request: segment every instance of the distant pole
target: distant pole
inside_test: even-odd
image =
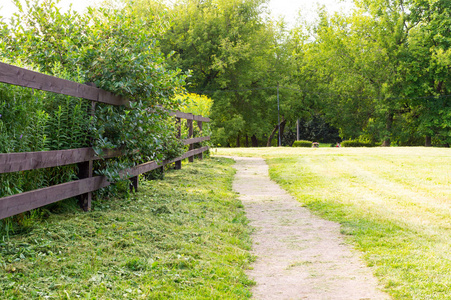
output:
[[[296,123],[297,131],[297,139],[295,140],[299,141],[300,137],[299,127],[300,125],[300,121],[298,118]]]
[[[280,123],[280,114],[279,97],[279,83],[277,86],[277,98],[278,114],[278,138],[279,136],[278,141],[278,145],[280,148],[281,144],[281,140]]]

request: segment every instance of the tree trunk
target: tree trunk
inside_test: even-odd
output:
[[[281,141],[284,133],[284,129],[286,124],[286,120],[284,120],[280,125],[280,147],[282,143]]]
[[[253,136],[251,136],[252,147],[258,147],[258,140],[256,136],[255,137],[255,133]]]
[[[437,93],[441,93],[444,81],[443,83],[443,81],[439,81],[437,85],[436,90]]]
[[[391,144],[390,138],[388,138],[384,140],[381,146],[384,147],[390,147],[390,143]]]
[[[268,139],[267,143],[267,147],[270,147],[271,146],[271,142],[275,135],[278,131],[279,125],[281,128],[281,134],[282,132],[282,127],[284,127],[286,123],[286,120],[283,119],[281,123],[277,125],[276,125]]]
[[[248,136],[246,133],[245,140],[245,147],[249,147],[249,141]]]
[[[432,146],[431,137],[432,136],[426,136],[425,139],[425,147],[430,147]]]
[[[240,144],[240,134],[238,133],[236,141],[236,147],[241,147]]]
[[[387,114],[386,126],[386,130],[388,134],[385,138],[381,146],[385,147],[389,147],[391,145],[391,141],[390,138],[392,129],[393,121],[393,114],[390,110]]]
[[[271,142],[274,137],[274,136],[278,129],[278,125],[276,125],[271,134],[268,138],[267,145],[267,147],[271,147]]]

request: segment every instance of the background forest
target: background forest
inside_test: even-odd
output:
[[[168,6],[162,1],[148,0],[105,2],[102,8],[90,8],[83,15],[73,11],[61,12],[53,0],[28,2],[21,10],[11,21],[2,21],[0,50],[4,61],[27,65],[40,71],[85,82],[94,82],[97,86],[142,102],[144,108],[159,103],[174,108],[181,107],[183,98],[172,96],[184,90],[194,94],[203,94],[214,100],[211,111],[214,144],[224,146],[259,146],[276,145],[279,125],[283,145],[291,145],[295,138],[295,122],[300,119],[302,138],[323,142],[334,142],[344,139],[356,139],[378,145],[448,145],[451,141],[451,121],[450,80],[451,4],[444,0],[356,0],[354,11],[329,16],[324,8],[318,8],[319,17],[314,23],[299,19],[295,28],[288,28],[284,21],[270,19],[265,0],[234,0],[180,1]],[[281,99],[278,115],[277,93]],[[17,141],[17,131],[16,138],[1,137],[6,140]],[[95,139],[104,145],[110,141]]]
[[[288,28],[282,20],[272,20],[267,17],[265,2],[260,0],[242,1],[181,1],[166,9],[172,22],[161,38],[161,49],[165,54],[174,53],[168,61],[173,69],[192,70],[186,88],[191,92],[208,94],[214,101],[212,111],[214,144],[226,146],[257,146],[273,144],[278,125],[277,100],[277,85],[280,93],[280,125],[284,145],[291,145],[294,139],[294,124],[299,118],[306,137],[321,142],[333,142],[343,139],[357,139],[377,145],[427,145],[448,145],[451,141],[451,113],[450,88],[451,38],[451,2],[444,0],[356,0],[354,10],[345,14],[328,15],[324,8],[319,10],[319,20],[310,24],[302,20],[293,28]],[[144,7],[157,4],[147,1],[136,1],[135,6]],[[311,134],[322,130],[325,134]]]

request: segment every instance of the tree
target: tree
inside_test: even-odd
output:
[[[273,107],[276,108],[275,89],[263,89],[276,86],[277,71],[274,67],[278,59],[275,55],[276,28],[274,24],[265,22],[261,15],[263,0],[234,0],[230,1],[220,0],[198,1],[189,0],[175,5],[170,14],[176,17],[162,42],[162,49],[167,53],[176,52],[171,61],[173,67],[192,71],[187,88],[190,92],[207,93],[215,100],[212,109],[212,126],[215,130],[216,143],[234,145],[240,145],[242,139],[249,141],[249,136],[254,146],[272,130],[275,113]]]
[[[320,81],[324,87],[325,93],[322,108],[329,121],[340,129],[343,138],[354,138],[363,135],[374,142],[381,140],[385,146],[390,145],[391,139],[397,135],[394,124],[397,120],[397,115],[403,113],[404,103],[401,99],[404,82],[399,71],[405,50],[405,42],[411,28],[407,21],[407,17],[403,10],[402,1],[356,1],[357,9],[350,15],[339,15],[329,16],[322,11],[321,20],[314,30],[315,37],[313,42],[309,45],[312,64],[320,77]]]
[[[434,1],[414,0],[411,5],[411,21],[418,25],[411,32],[408,41],[409,52],[405,59],[404,69],[406,74],[407,87],[405,93],[407,97],[411,97],[409,104],[413,112],[412,116],[419,132],[425,136],[425,146],[431,146],[433,136],[437,144],[451,144],[451,100],[445,96],[451,93],[450,81],[451,53],[450,49],[451,43],[451,33],[449,29],[451,25],[451,3],[447,1]]]

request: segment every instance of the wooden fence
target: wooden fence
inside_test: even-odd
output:
[[[77,164],[79,169],[78,180],[51,186],[6,197],[0,198],[0,219],[15,215],[65,199],[78,196],[82,210],[89,211],[91,207],[92,192],[107,186],[111,184],[105,176],[93,176],[93,161],[121,156],[122,154],[119,149],[106,151],[101,157],[97,156],[92,148],[74,149],[34,152],[12,153],[0,153],[0,174],[6,173]],[[128,100],[98,88],[70,81],[32,71],[0,62],[0,82],[25,87],[91,100],[93,105],[97,102],[113,105],[128,105]],[[182,160],[188,158],[191,163],[196,155],[202,158],[203,152],[207,151],[209,147],[194,148],[195,144],[210,140],[209,136],[194,137],[194,121],[196,121],[202,135],[202,122],[210,122],[209,118],[181,112],[172,112],[169,114],[175,117],[175,121],[178,126],[178,138],[181,138],[181,119],[186,119],[188,128],[188,139],[183,140],[183,145],[189,145],[189,150],[181,156],[172,160],[160,162],[151,161],[120,172],[122,178],[130,178],[132,187],[136,190],[138,189],[138,175],[163,167],[168,164],[175,163],[175,168],[180,169]]]

